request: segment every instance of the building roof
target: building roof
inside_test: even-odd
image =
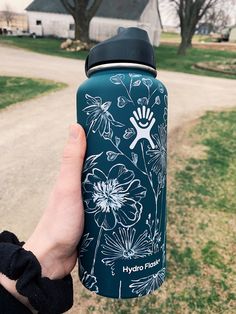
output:
[[[95,16],[110,18],[117,18],[131,20],[138,20],[147,5],[149,0],[103,0]],[[53,13],[68,14],[68,13],[65,9],[60,0],[35,0],[25,9],[28,11],[33,11],[49,13]]]

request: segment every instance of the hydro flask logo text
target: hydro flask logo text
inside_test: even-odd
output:
[[[130,274],[134,272],[137,272],[149,269],[154,267],[160,263],[160,259],[156,259],[155,261],[146,263],[143,265],[136,265],[132,267],[127,266],[123,266],[123,273],[127,273]]]

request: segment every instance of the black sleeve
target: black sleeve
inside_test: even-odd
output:
[[[3,314],[11,314],[15,313],[20,314],[32,314],[32,312],[30,310],[17,300],[7,291],[0,285],[0,313]]]
[[[31,311],[20,302],[16,299],[6,290],[0,285],[0,313],[3,314],[11,314],[15,313],[20,314],[31,314]],[[6,232],[2,232],[1,234],[0,232],[0,243],[9,243],[16,244],[16,245],[20,244],[17,238],[14,234]],[[0,264],[4,258],[0,249]],[[5,271],[2,269],[0,269],[0,273],[1,272]]]
[[[0,271],[10,279],[17,280],[16,289],[20,294],[28,298],[30,303],[39,313],[46,314],[58,314],[63,313],[71,308],[73,304],[73,285],[71,276],[69,275],[62,279],[56,280],[51,280],[45,277],[41,277],[41,267],[37,259],[32,252],[24,250],[21,246],[21,244],[15,236],[8,232],[0,233]],[[12,297],[2,288],[2,294],[0,295],[0,304],[4,304],[1,298],[2,295],[3,300],[15,300],[19,306],[20,303]],[[0,313],[9,314],[18,313],[18,311],[10,311],[3,309]],[[30,313],[27,308],[24,313]]]

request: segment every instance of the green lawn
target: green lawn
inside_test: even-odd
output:
[[[0,109],[1,109],[15,103],[23,101],[34,97],[50,91],[57,90],[66,86],[65,84],[46,80],[38,79],[34,79],[19,77],[0,76]]]
[[[138,314],[158,313],[163,314],[188,314],[192,313],[207,314],[235,314],[236,302],[236,288],[235,284],[236,272],[236,231],[235,227],[236,215],[236,140],[236,110],[222,112],[209,112],[195,123],[189,125],[175,133],[170,143],[169,156],[168,198],[167,267],[167,280],[160,290],[149,296],[142,298],[130,300],[109,300],[93,295],[83,288],[79,288],[81,294],[77,297],[79,307],[83,306],[84,313]]]
[[[181,37],[180,34],[172,32],[162,32],[161,35],[161,41],[165,42],[174,42],[179,43],[181,41]],[[209,42],[213,41],[211,37],[207,35],[194,35],[193,38],[193,43],[204,42]]]
[[[64,57],[71,58],[85,59],[87,55],[87,51],[75,52],[68,52],[64,50],[60,49],[60,45],[63,41],[63,40],[55,38],[36,38],[36,39],[25,37],[19,38],[21,37],[0,37],[0,44],[3,43],[11,45],[30,50],[36,52],[40,53],[47,54]]]
[[[157,68],[162,69],[173,71],[189,73],[203,75],[236,79],[236,75],[227,75],[198,69],[194,68],[194,64],[198,62],[223,61],[228,61],[236,58],[236,52],[225,51],[213,50],[201,49],[193,48],[189,50],[186,56],[177,55],[177,46],[165,45],[156,48]]]
[[[197,69],[194,68],[194,64],[198,62],[217,61],[223,61],[227,60],[236,59],[236,53],[234,52],[227,51],[209,50],[193,48],[190,50],[186,56],[177,56],[177,46],[169,45],[162,45],[159,47],[155,48],[158,69],[170,70],[171,71],[183,72],[201,75],[205,75],[218,77],[231,78],[236,79],[236,75],[228,75]],[[74,58],[85,59],[88,52],[84,51],[80,52],[68,52],[59,48],[62,41],[58,39],[46,38],[38,38],[36,39],[30,38],[4,37],[0,39],[0,43],[8,44],[31,50],[36,52],[48,54],[70,58]]]

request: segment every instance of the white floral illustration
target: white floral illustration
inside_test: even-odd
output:
[[[96,161],[103,153],[102,151],[101,153],[96,155],[92,155],[87,158],[86,159],[84,163],[83,172],[85,172],[94,167],[97,163],[97,161]]]
[[[81,281],[85,287],[91,291],[95,292],[96,293],[100,292],[99,291],[97,284],[97,280],[95,276],[90,274],[86,271],[83,274],[83,276],[81,280]]]
[[[159,220],[157,218],[156,224],[154,219],[152,219],[151,214],[150,212],[147,219],[146,218],[146,223],[149,229],[148,237],[150,240],[152,247],[152,249],[153,253],[157,253],[160,250],[161,234],[159,231],[158,224],[159,224]]]
[[[105,235],[105,240],[106,244],[101,246],[103,247],[102,253],[108,257],[102,259],[102,262],[109,266],[113,265],[116,261],[120,259],[127,260],[134,259],[146,256],[152,254],[150,242],[147,237],[147,230],[146,230],[136,238],[136,228],[119,228],[119,235],[115,232],[112,233],[112,236]]]
[[[89,233],[87,233],[83,235],[79,249],[80,255],[80,259],[84,254],[84,253],[88,251],[88,247],[94,238],[90,237],[89,238]]]
[[[160,172],[164,174],[166,170],[167,156],[167,138],[166,129],[163,123],[162,125],[158,126],[158,134],[154,134],[153,137],[155,141],[155,145],[154,148],[150,149],[146,152],[151,158],[148,162],[148,164],[152,164],[152,171],[157,174]]]
[[[96,168],[92,169],[92,173],[87,174],[83,186],[85,192],[86,213],[94,213],[94,218],[97,225],[105,230],[111,230],[118,224],[119,224],[125,227],[129,227],[135,224],[140,218],[142,207],[140,200],[146,196],[146,189],[140,184],[140,180],[136,179],[133,171],[129,170],[122,164],[117,164],[111,168],[107,176],[103,171]]]
[[[155,273],[149,276],[143,277],[139,279],[135,280],[132,280],[133,283],[128,286],[133,290],[131,291],[139,296],[141,296],[152,293],[155,290],[161,286],[165,279],[165,268],[163,268],[156,273]]]
[[[108,102],[103,103],[101,97],[93,97],[86,93],[85,97],[87,101],[88,106],[82,110],[88,115],[87,121],[86,119],[86,124],[90,126],[88,134],[89,133],[91,129],[94,134],[98,131],[101,136],[106,136],[106,135],[111,133],[111,125],[118,127],[122,127],[125,126],[121,123],[115,120],[108,110],[111,105],[111,101],[106,101]]]
[[[158,84],[159,88],[159,91],[162,93],[164,93],[165,89],[164,91],[164,85],[163,87],[162,83],[159,82]]]
[[[133,128],[129,128],[127,129],[126,129],[124,134],[123,137],[124,139],[128,139],[135,135],[135,130]]]
[[[152,148],[155,148],[155,145],[151,137],[151,130],[156,120],[153,116],[153,112],[150,109],[143,105],[142,107],[137,107],[137,111],[133,111],[133,113],[134,117],[131,117],[130,120],[136,130],[137,133],[135,138],[131,144],[130,145],[130,149],[134,149],[139,140],[143,139],[147,139]]]

